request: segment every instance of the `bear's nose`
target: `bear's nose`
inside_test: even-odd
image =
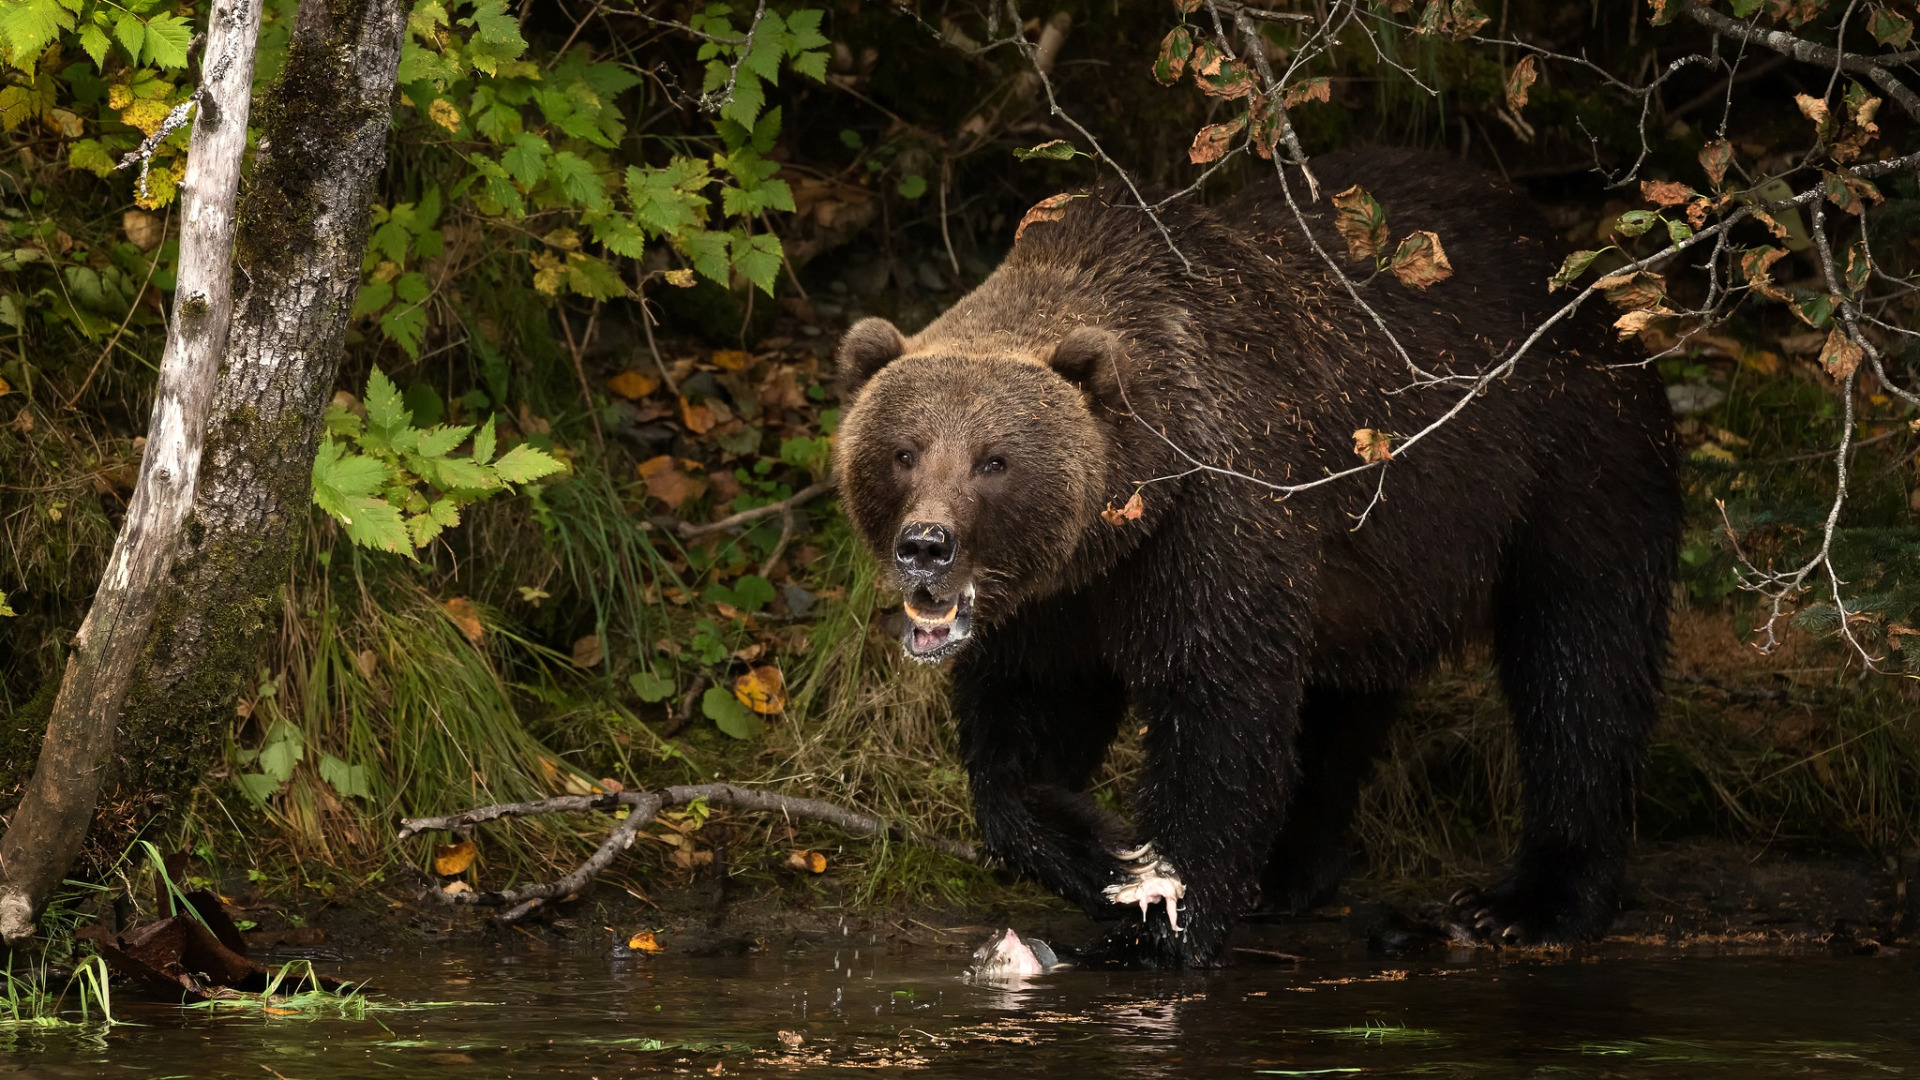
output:
[[[911,522],[903,527],[896,541],[895,552],[896,563],[899,569],[909,574],[925,577],[936,575],[951,565],[955,556],[957,546],[949,529],[943,525],[923,522]]]

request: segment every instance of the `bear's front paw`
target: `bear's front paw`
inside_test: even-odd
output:
[[[1578,889],[1526,889],[1510,881],[1484,891],[1467,887],[1451,897],[1443,924],[1450,937],[1463,944],[1517,947],[1570,944],[1596,936],[1610,920],[1612,908],[1609,898],[1594,891],[1595,895],[1585,895]]]
[[[1155,854],[1151,844],[1147,843],[1128,851],[1115,852],[1127,877],[1105,888],[1104,895],[1110,903],[1126,906],[1138,905],[1144,920],[1153,905],[1164,901],[1169,929],[1176,933],[1183,931],[1178,919],[1178,903],[1185,895],[1186,887],[1171,864]]]

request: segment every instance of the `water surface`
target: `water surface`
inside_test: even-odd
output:
[[[167,1077],[326,1080],[403,1076],[604,1078],[651,1075],[905,1075],[969,1078],[1027,1075],[1053,1078],[1342,1076],[1581,1077],[1853,1077],[1920,1073],[1920,962],[1902,955],[1509,960],[1470,954],[1411,963],[1359,960],[1291,966],[1251,965],[1208,976],[1066,971],[1009,989],[962,982],[965,952],[894,948],[848,939],[722,958],[623,955],[602,946],[460,947],[320,966],[347,977],[376,979],[382,1003],[441,1002],[434,1008],[377,1010],[362,1018],[117,1004],[122,1024],[83,1032],[5,1033],[0,1077]]]

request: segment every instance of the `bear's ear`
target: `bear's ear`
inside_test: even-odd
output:
[[[1055,347],[1048,360],[1049,366],[1059,375],[1083,389],[1093,401],[1119,413],[1128,410],[1121,389],[1121,371],[1124,349],[1117,335],[1099,327],[1081,326],[1069,332]]]
[[[836,363],[841,397],[849,402],[872,376],[904,352],[906,342],[897,328],[885,318],[871,317],[862,320],[849,329],[843,338],[836,353]]]

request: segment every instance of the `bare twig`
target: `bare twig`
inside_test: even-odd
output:
[[[967,862],[982,864],[986,859],[976,844],[917,833],[898,823],[820,800],[717,783],[675,786],[653,791],[558,797],[526,803],[497,804],[443,817],[403,819],[397,838],[403,840],[434,830],[467,834],[475,825],[504,818],[620,810],[628,811],[597,850],[578,869],[552,882],[528,884],[498,891],[449,893],[432,889],[426,894],[444,905],[504,908],[500,920],[515,923],[548,901],[569,898],[582,890],[638,838],[639,831],[663,809],[702,800],[709,804],[743,810],[779,813],[785,817],[819,821],[858,836],[880,836],[892,841],[913,844]]]
[[[712,522],[701,524],[681,522],[676,525],[676,531],[681,538],[692,539],[722,531],[776,514],[790,513],[792,509],[833,489],[832,481],[819,481],[785,499],[759,507],[744,510]]]
[[[1717,33],[1765,46],[1799,61],[1833,67],[1867,77],[1898,102],[1910,116],[1920,120],[1920,97],[1897,79],[1889,69],[1889,65],[1901,65],[1920,60],[1920,49],[1882,55],[1864,55],[1838,50],[1814,43],[1780,30],[1763,30],[1696,3],[1686,10],[1690,18]]]

